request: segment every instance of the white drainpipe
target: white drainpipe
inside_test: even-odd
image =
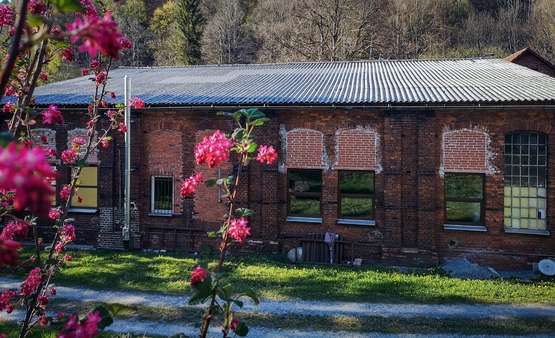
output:
[[[130,187],[131,163],[131,109],[129,103],[131,96],[131,89],[130,78],[126,75],[124,78],[124,100],[125,104],[124,121],[127,127],[127,131],[124,135],[125,151],[124,159],[125,157],[124,175],[125,179],[124,186],[124,225],[122,229],[122,236],[124,241],[129,241],[130,237],[129,235],[130,231],[131,207],[131,191]]]

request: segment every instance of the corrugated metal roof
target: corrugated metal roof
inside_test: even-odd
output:
[[[338,105],[423,104],[490,103],[551,103],[555,102],[555,79],[522,66],[499,59],[460,59],[456,60],[389,60],[338,62],[324,62],[254,65],[239,65],[138,68],[118,68],[111,72],[108,90],[118,93],[117,102],[121,101],[123,93],[123,76],[128,75],[131,79],[133,96],[140,96],[149,105],[178,105],[185,106],[208,105]],[[86,77],[53,83],[36,89],[37,104],[84,105],[88,103],[95,84]]]

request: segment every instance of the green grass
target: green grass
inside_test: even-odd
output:
[[[555,304],[555,283],[554,279],[534,282],[522,282],[514,280],[465,280],[448,277],[434,270],[416,273],[402,273],[389,269],[374,267],[359,268],[336,266],[293,265],[280,260],[262,257],[234,258],[225,267],[225,272],[229,278],[241,286],[253,288],[264,298],[280,300],[293,299],[322,300],[326,299],[365,302],[379,302],[400,303],[404,302],[427,303],[532,303]],[[171,293],[190,293],[188,278],[192,268],[196,263],[195,259],[187,256],[121,252],[93,251],[72,253],[74,258],[61,273],[57,274],[54,282],[64,285],[73,285],[103,289],[113,289]]]
[[[239,312],[235,315],[250,326],[257,326],[269,328],[326,331],[366,332],[370,331],[396,334],[407,333],[418,334],[478,334],[482,335],[486,334],[509,335],[547,334],[555,332],[555,318],[551,317],[541,318],[517,318],[473,319],[472,325],[468,325],[468,321],[455,318],[447,318],[439,319],[420,317],[407,318],[397,317],[384,318],[377,316],[331,316],[327,317],[294,315],[277,315],[247,312]],[[202,315],[202,309],[188,307],[174,308],[166,308],[145,306],[109,305],[104,304],[114,312],[114,317],[120,319],[134,318],[132,319],[171,322],[198,323]],[[87,313],[102,303],[76,303],[56,300],[50,305],[51,309],[55,309],[77,313]],[[213,324],[217,326],[221,325],[221,318],[215,318]]]

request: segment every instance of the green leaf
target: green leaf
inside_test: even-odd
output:
[[[37,27],[43,24],[44,22],[43,18],[40,16],[30,14],[27,18],[27,24],[32,27]]]
[[[260,302],[259,298],[255,291],[251,289],[249,289],[240,294],[240,296],[245,296],[251,299],[255,304],[256,305],[258,305]]]
[[[232,300],[232,302],[236,304],[239,308],[242,308],[244,304],[242,301],[235,299],[237,300]]]
[[[213,291],[212,282],[211,277],[208,277],[202,282],[192,287],[193,293],[188,303],[191,305],[194,305],[204,303],[211,295]]]
[[[251,122],[250,125],[258,127],[263,125],[271,119],[267,118],[263,117],[265,118],[259,118]]]
[[[208,187],[212,187],[216,185],[218,180],[216,179],[207,179],[209,180],[205,180],[205,185]]]
[[[246,217],[250,216],[254,214],[254,211],[250,209],[246,208],[238,208],[235,210],[235,214],[241,217]]]
[[[247,150],[248,153],[253,153],[255,152],[257,148],[257,144],[254,142],[252,142],[248,145]]]
[[[58,11],[66,14],[76,12],[82,12],[83,8],[79,0],[49,0],[50,3],[53,4]]]
[[[217,232],[213,231],[209,231],[211,232],[207,232],[208,239],[209,238],[216,238],[217,236]]]
[[[98,326],[99,329],[103,329],[107,327],[113,323],[113,320],[112,315],[106,306],[102,305],[98,305],[100,306],[95,307],[92,312],[96,312],[100,315],[101,319],[100,324],[99,322]]]
[[[243,337],[248,335],[249,329],[247,325],[243,322],[240,322],[235,330],[236,335]]]
[[[10,133],[6,131],[2,131],[1,133],[0,131],[0,146],[5,147],[11,142],[15,140],[15,137]]]

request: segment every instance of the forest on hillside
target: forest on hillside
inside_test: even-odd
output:
[[[134,45],[118,62],[124,66],[157,66],[236,63],[275,63],[296,61],[459,57],[482,56],[503,56],[525,47],[531,47],[548,59],[555,61],[555,0],[167,0],[163,1],[129,0],[97,0],[98,6],[111,8],[114,16]],[[87,64],[86,56],[77,59],[78,66]]]

